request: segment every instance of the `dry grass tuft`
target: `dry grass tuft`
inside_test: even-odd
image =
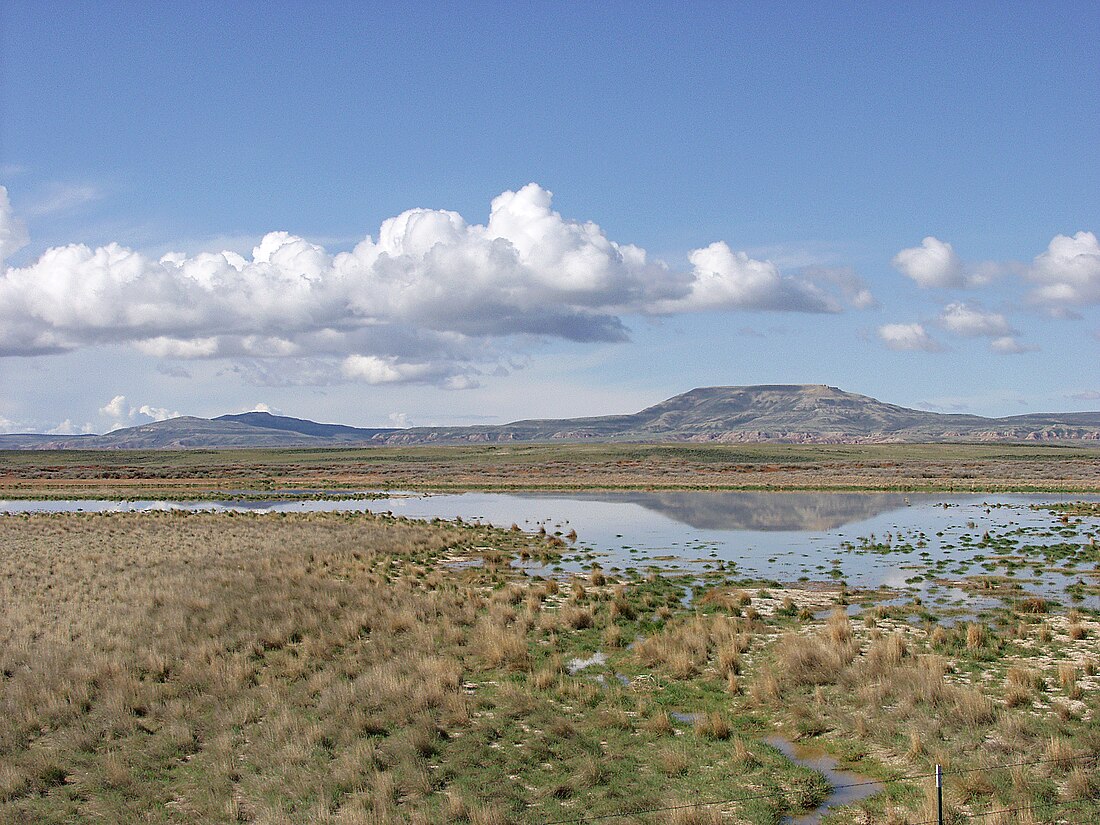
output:
[[[603,630],[602,637],[605,647],[612,649],[619,649],[625,646],[625,638],[622,629],[617,625],[612,624],[608,626]]]
[[[678,807],[688,803],[670,803],[669,807],[674,809],[668,812],[667,819],[668,825],[722,825],[725,821],[719,809],[715,806]]]
[[[570,628],[576,630],[592,627],[594,620],[594,613],[590,607],[582,607],[570,605],[565,605],[561,611],[561,618],[565,625]]]
[[[676,777],[684,775],[687,772],[690,762],[687,755],[683,749],[675,748],[667,748],[660,751],[658,755],[658,764],[662,773],[669,777]]]
[[[1051,770],[1068,771],[1073,765],[1079,754],[1072,744],[1063,738],[1056,736],[1051,736],[1047,741],[1044,753],[1044,758],[1051,766]]]
[[[984,626],[979,624],[969,623],[966,629],[966,647],[968,651],[976,651],[981,649],[987,644],[988,638],[986,630]]]
[[[730,725],[722,714],[715,712],[710,712],[697,715],[693,724],[694,731],[696,735],[715,740],[724,740],[729,739],[731,732]]]
[[[650,733],[661,735],[670,736],[675,734],[675,727],[670,716],[667,712],[661,711],[643,721],[638,727]]]
[[[1058,680],[1061,687],[1068,697],[1072,699],[1079,699],[1082,694],[1082,690],[1078,682],[1078,672],[1076,667],[1071,663],[1061,663],[1058,667]]]

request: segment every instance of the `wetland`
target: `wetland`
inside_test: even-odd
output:
[[[946,821],[1077,823],[1097,817],[1100,685],[1100,497],[1091,492],[754,491],[655,489],[436,492],[286,482],[245,472],[196,495],[77,496],[72,462],[53,475],[52,499],[9,494],[34,474],[9,471],[0,513],[0,821],[546,823],[584,820],[691,823],[919,823],[934,817],[929,772],[936,763],[946,769]]]

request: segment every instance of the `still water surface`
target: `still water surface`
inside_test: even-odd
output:
[[[577,571],[597,560],[604,568],[653,566],[703,572],[723,563],[741,575],[792,583],[800,581],[846,582],[849,587],[889,587],[935,598],[964,598],[946,583],[972,575],[1011,576],[1028,593],[1060,598],[1072,583],[1098,584],[1100,519],[1074,519],[1067,525],[1041,505],[1073,500],[1100,501],[1099,496],[844,493],[694,492],[479,493],[432,495],[393,493],[383,498],[197,502],[69,500],[65,501],[0,501],[0,513],[189,510],[256,512],[375,511],[417,519],[461,519],[561,534],[578,533],[560,567]],[[1039,548],[1056,545],[1070,551],[1069,561],[1043,565]],[[1091,593],[1076,603],[1086,607],[1100,607],[1100,597]],[[1006,540],[1007,545],[982,545],[987,538]],[[1004,566],[1005,554],[1025,563]]]

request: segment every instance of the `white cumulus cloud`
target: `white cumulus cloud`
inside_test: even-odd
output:
[[[46,434],[53,435],[68,435],[89,434],[94,432],[96,428],[90,423],[78,424],[69,419],[65,419],[56,426],[46,431]]]
[[[938,351],[942,349],[939,343],[933,338],[920,323],[913,323],[907,324],[896,323],[883,325],[878,328],[878,336],[888,348],[900,351],[925,351],[929,352]]]
[[[946,329],[958,335],[969,337],[1000,337],[1009,336],[1013,330],[1004,315],[985,311],[978,307],[959,302],[947,304],[940,316],[940,322]]]
[[[1100,243],[1094,233],[1082,231],[1072,236],[1059,235],[1052,239],[1046,250],[1036,257],[1025,277],[1036,284],[1032,298],[1042,303],[1070,306],[1084,304],[1100,303]]]
[[[801,270],[801,274],[811,282],[819,282],[834,286],[839,289],[841,293],[850,305],[856,309],[872,309],[878,307],[879,303],[863,279],[859,277],[853,269],[846,268],[810,266]]]
[[[33,355],[107,344],[127,344],[157,358],[321,359],[326,365],[311,370],[325,380],[360,380],[370,383],[425,382],[454,387],[471,385],[505,359],[503,339],[548,337],[583,342],[627,340],[624,316],[743,310],[831,312],[841,309],[829,286],[855,305],[866,305],[874,299],[850,278],[820,282],[782,273],[774,263],[754,259],[720,241],[690,253],[691,269],[680,269],[650,258],[643,248],[610,240],[596,223],[570,220],[552,209],[551,192],[533,184],[494,197],[486,224],[471,224],[454,211],[415,208],[382,222],[377,238],[367,236],[350,251],[333,255],[321,246],[286,232],[269,232],[247,256],[235,252],[169,253],[156,260],[115,243],[94,249],[79,244],[49,249],[35,262],[0,274],[0,355]],[[25,241],[4,197],[0,207],[0,249],[12,251]]]
[[[413,426],[407,413],[401,412],[393,412],[388,415],[391,426],[402,429],[409,428]]]
[[[1022,342],[1016,337],[1012,335],[995,337],[990,343],[990,348],[995,352],[1003,354],[1020,354],[1035,351],[1035,347],[1027,345]]]
[[[811,312],[835,312],[840,310],[838,302],[810,281],[782,275],[774,263],[752,259],[745,252],[735,252],[724,242],[719,241],[688,255],[693,268],[688,290],[685,295],[656,301],[647,309],[656,313],[673,313],[706,310],[753,309]]]
[[[373,385],[407,383],[433,383],[452,389],[466,389],[478,386],[477,381],[469,376],[456,373],[453,368],[446,364],[429,362],[419,363],[402,362],[395,358],[382,358],[374,356],[353,355],[345,358],[341,365],[342,373],[349,379]]]
[[[181,416],[178,411],[171,411],[167,408],[161,407],[157,407],[147,404],[143,404],[138,407],[135,415],[145,417],[153,421],[161,421]]]
[[[99,414],[105,417],[117,420],[127,416],[127,407],[125,395],[116,395],[105,405],[99,409]]]
[[[111,422],[110,430],[155,421],[161,421],[181,416],[179,412],[146,404],[131,406],[124,395],[116,395],[106,404],[98,410],[100,415]]]
[[[923,239],[920,246],[901,250],[892,260],[894,267],[922,287],[955,288],[966,286],[967,282],[962,263],[954,251],[952,245],[929,235]]]

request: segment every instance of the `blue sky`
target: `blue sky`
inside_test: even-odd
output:
[[[1100,8],[1095,3],[831,4],[380,4],[9,3],[0,11],[0,253],[0,430],[102,430],[177,413],[211,415],[265,406],[288,414],[364,425],[454,423],[631,411],[697,385],[824,382],[908,406],[999,415],[1041,410],[1100,409],[1100,73]]]

